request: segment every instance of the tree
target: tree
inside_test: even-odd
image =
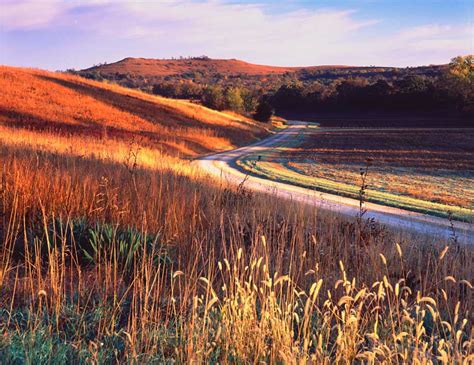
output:
[[[459,109],[467,112],[474,113],[474,56],[472,55],[463,57],[461,56],[453,58],[450,63],[447,73],[445,76],[445,81],[449,94],[456,99]]]
[[[225,102],[223,92],[221,86],[207,86],[204,90],[201,100],[204,105],[212,109],[219,110],[223,110],[225,106]]]
[[[258,95],[256,91],[247,89],[243,89],[241,93],[243,101],[244,101],[244,109],[246,112],[253,113],[256,109],[258,105]]]
[[[464,57],[463,56],[459,56],[452,59],[449,65],[449,74],[454,77],[458,80],[472,84],[474,81],[474,55],[469,55]]]
[[[259,102],[254,115],[254,119],[258,120],[258,121],[266,123],[270,121],[272,116],[273,116],[274,112],[272,105],[264,98],[262,98]]]
[[[361,91],[361,95],[364,106],[368,109],[384,109],[390,104],[389,100],[389,96],[392,91],[392,87],[385,79],[380,79],[373,83],[367,86]]]
[[[182,84],[181,91],[181,96],[184,98],[191,99],[195,99],[200,97],[202,93],[202,87],[199,85],[191,81],[187,81]]]
[[[429,80],[423,76],[415,75],[409,75],[404,78],[398,81],[396,84],[401,93],[408,94],[421,94],[426,91],[429,85]]]
[[[367,84],[367,80],[360,78],[351,78],[341,82],[336,88],[337,94],[337,102],[341,105],[351,108],[360,108],[363,101],[363,91]]]
[[[415,75],[409,75],[394,83],[396,91],[393,105],[402,110],[430,110],[437,105],[433,99],[434,94],[432,81],[425,76]]]
[[[285,85],[281,86],[274,95],[272,99],[272,103],[275,107],[277,111],[288,111],[296,110],[300,108],[304,105],[303,86],[299,83],[291,83],[293,84]]]
[[[165,97],[174,98],[180,98],[182,90],[181,85],[180,83],[172,82],[164,82],[162,83],[156,84],[154,85],[152,90],[153,94],[160,95]]]
[[[381,98],[385,97],[390,94],[392,87],[386,80],[380,79],[368,87],[369,91],[369,94],[375,98]]]
[[[236,112],[240,112],[243,111],[244,106],[244,102],[242,97],[240,89],[236,87],[230,87],[226,89],[224,97],[225,99],[225,108]]]

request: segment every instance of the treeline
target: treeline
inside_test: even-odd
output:
[[[446,76],[434,79],[423,76],[409,76],[402,79],[391,82],[381,79],[371,83],[359,78],[335,82],[328,86],[317,83],[307,86],[299,84],[287,85],[282,86],[273,94],[269,96],[269,100],[277,112],[289,112],[297,110],[306,112],[331,111],[401,111],[405,112],[418,111],[453,110],[467,112],[472,112],[472,101],[455,91],[452,84]]]
[[[262,96],[257,90],[243,87],[233,86],[223,87],[219,85],[200,85],[193,82],[177,82],[167,81],[153,86],[152,93],[158,95],[171,98],[189,99],[198,100],[205,106],[217,110],[230,110],[239,113],[251,114],[255,118],[264,122],[269,120],[273,112],[273,106],[266,102],[267,98]]]
[[[363,68],[344,68],[328,70],[306,70],[278,75],[273,74],[264,76],[204,74],[194,75],[187,74],[148,79],[140,75],[120,74],[104,75],[97,71],[87,73],[79,71],[80,75],[98,80],[105,79],[116,82],[124,86],[138,88],[151,93],[171,98],[181,98],[195,100],[208,107],[218,110],[226,109],[251,115],[261,120],[267,120],[274,110],[277,113],[334,111],[341,112],[349,111],[434,112],[439,110],[461,112],[467,115],[474,115],[473,56],[455,57],[448,66],[432,66],[402,69],[369,67]]]
[[[275,91],[268,91],[261,93],[255,90],[237,87],[201,86],[191,83],[181,83],[171,82],[155,85],[153,92],[169,97],[200,99],[204,105],[218,110],[229,109],[238,112],[254,113],[260,104],[268,104],[278,113],[297,111],[305,112],[332,111],[388,111],[392,112],[429,111],[458,111],[470,114],[474,113],[473,71],[472,56],[455,58],[444,72],[437,76],[413,74],[390,80],[382,77],[372,81],[361,77],[351,77],[347,79],[337,79],[329,83],[324,83],[317,81],[307,83],[297,80],[281,86]]]

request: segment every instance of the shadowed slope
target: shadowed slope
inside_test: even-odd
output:
[[[0,67],[0,86],[2,93],[0,100],[0,125],[17,128],[50,132],[64,136],[80,135],[92,138],[120,140],[124,142],[138,141],[143,145],[159,149],[166,154],[185,157],[229,148],[251,142],[267,132],[255,122],[242,116],[217,112],[189,102],[167,99],[153,96],[112,85],[103,84],[68,75],[43,71],[6,67]]]

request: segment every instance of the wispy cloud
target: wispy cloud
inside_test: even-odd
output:
[[[316,8],[304,8],[282,12],[271,12],[268,4],[251,3],[239,4],[213,0],[205,1],[118,1],[96,0],[71,1],[49,0],[43,1],[25,0],[2,0],[0,18],[4,32],[53,30],[59,28],[63,32],[81,33],[85,43],[77,46],[83,54],[87,49],[87,41],[93,43],[100,36],[101,42],[113,44],[120,42],[122,56],[164,57],[175,55],[193,55],[206,54],[215,58],[240,58],[254,62],[282,65],[342,64],[411,64],[425,60],[429,62],[444,62],[453,55],[472,52],[473,25],[429,24],[403,29],[394,29],[378,34],[377,29],[384,25],[384,18],[365,17],[354,9]],[[100,55],[102,60],[117,56],[117,52]]]
[[[54,20],[72,6],[59,0],[44,1],[24,0],[2,0],[0,7],[0,21],[1,27],[5,30],[30,30],[50,26],[54,24]]]

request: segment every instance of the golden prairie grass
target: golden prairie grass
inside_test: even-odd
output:
[[[133,166],[156,170],[172,170],[176,172],[192,175],[198,173],[197,169],[185,160],[167,154],[161,149],[145,144],[139,140],[124,141],[110,138],[98,139],[89,139],[72,134],[68,135],[63,135],[51,132],[6,127],[0,125],[0,140],[4,146],[14,149],[24,149],[30,151],[32,155],[39,153],[51,153],[65,156],[94,159],[123,165],[131,167]],[[191,154],[195,153],[188,148],[184,142],[169,142],[165,143],[185,154]]]
[[[466,363],[473,360],[472,302],[473,248],[448,242],[433,243],[423,238],[390,231],[373,224],[363,225],[303,206],[263,196],[215,187],[211,182],[197,176],[182,176],[170,171],[156,171],[88,158],[2,146],[0,287],[1,321],[0,351],[3,362],[145,362],[218,363],[292,362],[325,363],[377,362]]]
[[[197,154],[232,148],[239,144],[248,143],[263,135],[267,132],[255,122],[242,116],[214,111],[192,103],[180,100],[171,100],[107,84],[86,80],[76,76],[36,70],[23,69],[1,66],[0,71],[0,85],[2,92],[0,99],[0,126],[52,132],[56,134],[82,136],[85,141],[92,139],[113,139],[127,142],[136,141],[163,152],[163,154],[185,157],[193,156]]]

